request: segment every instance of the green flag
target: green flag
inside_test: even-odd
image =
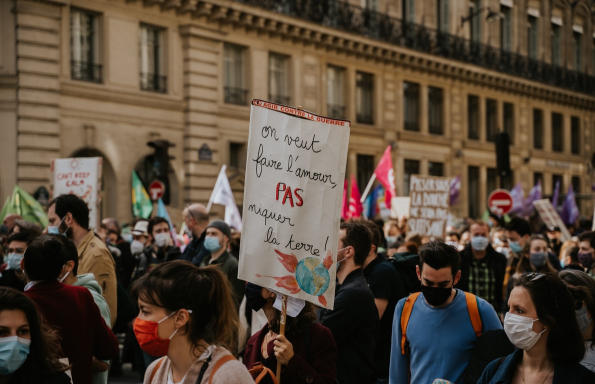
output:
[[[153,205],[141,181],[135,171],[132,171],[132,203],[133,215],[144,219],[148,219],[151,214],[153,209]]]
[[[4,206],[0,214],[0,219],[2,219],[8,214],[17,214],[27,221],[37,223],[44,228],[48,226],[48,218],[42,206],[30,195],[18,186],[15,186],[11,197],[7,198]]]

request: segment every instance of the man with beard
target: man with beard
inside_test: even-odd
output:
[[[85,202],[74,194],[60,195],[49,203],[48,214],[49,225],[48,234],[60,234],[67,237],[73,241],[77,248],[79,257],[78,274],[93,273],[102,290],[102,294],[108,304],[111,320],[111,327],[115,323],[117,315],[117,284],[115,262],[106,245],[89,228],[89,210]]]

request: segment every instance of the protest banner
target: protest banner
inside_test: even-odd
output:
[[[96,228],[98,223],[98,191],[101,187],[102,161],[102,157],[92,157],[88,158],[75,158],[53,159],[51,165],[53,189],[53,198],[65,194],[75,194],[86,202],[89,208],[89,228]]]
[[[449,211],[450,183],[452,178],[412,175],[410,183],[410,213],[408,223],[411,232],[413,232],[431,237],[444,237]]]
[[[239,263],[238,278],[275,290],[292,297],[309,301],[332,310],[334,304],[336,265],[341,208],[350,125],[349,121],[325,118],[302,110],[260,100],[252,100],[243,209],[243,229]]]
[[[403,216],[409,218],[411,201],[410,197],[393,197],[391,200],[390,217],[397,219]]]
[[[552,226],[560,228],[562,236],[562,241],[571,240],[571,236],[567,228],[563,222],[560,216],[551,203],[548,199],[541,199],[532,202],[539,215],[548,228]]]

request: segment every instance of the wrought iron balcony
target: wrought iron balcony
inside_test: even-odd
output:
[[[339,119],[346,119],[345,115],[346,107],[343,105],[337,105],[327,104],[327,115],[332,118]]]
[[[238,2],[298,18],[311,22],[384,42],[475,65],[492,70],[562,88],[595,96],[595,76],[565,68],[515,53],[504,51],[498,48],[468,40],[464,38],[409,22],[338,0],[234,0]]]
[[[71,75],[72,79],[88,81],[92,82],[101,83],[102,81],[102,66],[101,64],[85,62],[83,61],[71,60]]]
[[[290,104],[290,97],[285,95],[277,95],[269,94],[269,101],[279,104],[288,105]]]
[[[241,105],[247,105],[247,98],[248,90],[240,88],[230,87],[225,86],[224,89],[224,99],[225,103]]]
[[[163,93],[167,93],[167,77],[156,74],[150,73],[140,73],[140,88],[143,90]]]

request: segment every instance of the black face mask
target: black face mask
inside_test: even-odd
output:
[[[432,306],[437,307],[443,305],[447,301],[450,296],[452,292],[452,287],[440,288],[442,287],[431,287],[421,284],[421,292],[423,293],[424,297],[428,304]]]
[[[257,312],[263,308],[267,301],[266,299],[262,297],[262,287],[252,283],[248,283],[246,286],[245,294],[247,301],[247,305],[251,308],[256,312]]]

